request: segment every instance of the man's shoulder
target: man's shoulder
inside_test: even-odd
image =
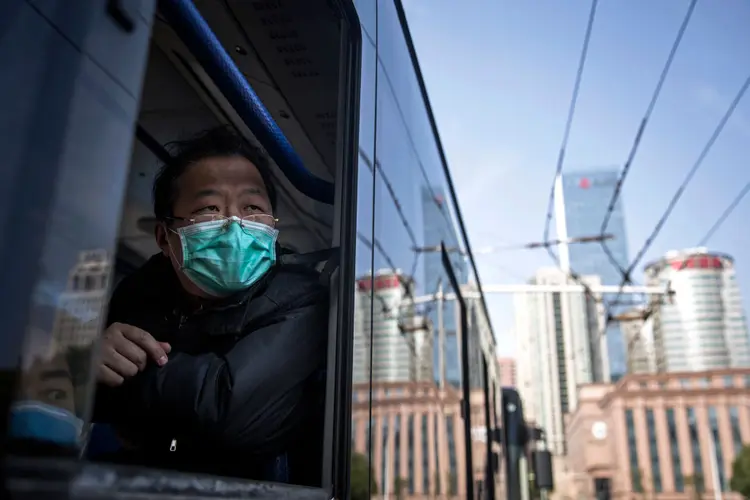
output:
[[[324,300],[328,294],[328,289],[321,277],[321,273],[314,268],[296,264],[280,264],[272,277],[264,294],[268,299],[276,303],[279,307],[299,305],[309,305]]]

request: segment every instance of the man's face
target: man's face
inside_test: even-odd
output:
[[[265,185],[258,169],[246,158],[238,156],[206,158],[189,166],[177,182],[177,195],[173,208],[173,215],[179,219],[193,219],[212,214],[216,215],[244,217],[256,214],[265,214],[272,215],[272,209]],[[160,226],[157,230],[157,242],[165,255],[170,258],[184,288],[191,294],[206,297],[205,293],[196,287],[180,270],[182,255],[179,235]],[[178,220],[173,227],[185,226],[187,222]]]
[[[32,400],[49,404],[75,413],[75,393],[70,370],[65,357],[60,354],[48,360],[38,359],[33,362],[29,369],[24,371],[21,378],[20,395],[22,400]]]

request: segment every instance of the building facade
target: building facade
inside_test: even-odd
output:
[[[602,498],[621,498],[626,499],[659,498],[674,500],[721,497],[727,500],[740,500],[741,496],[729,491],[732,463],[744,444],[750,443],[750,369],[727,369],[721,370],[640,375],[628,375],[615,384],[597,384],[580,387],[578,410],[569,416],[566,434],[569,444],[568,464],[574,477],[574,488],[569,493],[570,498],[590,499],[597,491],[609,493]]]
[[[594,382],[601,373],[595,372],[595,366],[607,366],[600,358],[606,358],[605,339],[599,337],[602,316],[599,308],[592,306],[583,293],[541,292],[518,294],[514,297],[515,328],[518,344],[518,390],[523,400],[527,419],[534,420],[546,430],[548,446],[554,455],[565,455],[564,415],[574,410],[577,404],[577,385]],[[573,284],[572,280],[559,268],[545,268],[537,272],[531,283],[541,285],[566,285]],[[582,277],[590,286],[598,285],[598,277]]]
[[[668,286],[675,292],[669,300],[657,304],[653,316],[653,331],[657,361],[660,371],[698,371],[736,367],[750,367],[750,339],[740,293],[735,274],[734,260],[728,255],[710,252],[705,248],[668,252],[664,258],[645,266],[647,285]]]
[[[558,238],[564,240],[569,238],[600,235],[604,215],[607,211],[619,174],[618,168],[589,170],[567,173],[557,182],[555,196],[556,225]],[[606,242],[615,262],[611,261],[599,243],[560,245],[560,258],[564,269],[574,271],[580,275],[594,275],[599,276],[603,285],[619,285],[622,279],[619,268],[626,269],[628,265],[628,247],[622,198],[620,196],[614,206],[607,231],[614,237]],[[607,328],[606,336],[610,374],[611,379],[615,380],[626,371],[625,344],[619,326],[615,323]]]
[[[499,384],[503,387],[515,387],[517,383],[516,362],[515,358],[501,357],[497,358]]]
[[[375,478],[379,496],[409,500],[464,499],[467,478],[465,473],[466,453],[463,422],[460,408],[461,394],[450,385],[441,391],[433,381],[408,383],[377,383],[372,385],[372,419],[369,418],[369,384],[354,385],[352,427],[352,451],[368,456],[372,453],[371,465]],[[471,392],[472,436],[472,462],[474,474],[475,493],[483,491],[487,465],[486,434],[482,391],[476,390]],[[496,492],[503,486],[497,475]]]

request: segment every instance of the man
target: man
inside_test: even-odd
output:
[[[284,263],[275,228],[275,193],[265,155],[226,128],[217,128],[173,146],[172,160],[162,168],[154,183],[155,238],[161,250],[140,269],[122,281],[113,294],[100,359],[94,421],[113,423],[130,448],[117,459],[156,467],[309,484],[319,483],[323,402],[322,378],[326,354],[328,293],[320,274],[311,266]],[[280,457],[289,457],[292,478],[268,471],[279,464]]]

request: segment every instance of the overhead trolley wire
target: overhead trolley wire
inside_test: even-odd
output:
[[[615,300],[615,304],[622,294],[624,287],[628,282],[628,278],[651,246],[675,208],[686,188],[700,167],[718,139],[750,86],[750,77],[749,75],[735,96],[727,110],[720,120],[695,162],[669,202],[665,211],[657,222],[654,228],[628,267],[619,286],[619,290]],[[608,313],[607,324],[612,319]]]
[[[551,240],[549,236],[551,223],[554,213],[555,187],[562,173],[565,156],[577,104],[583,74],[588,54],[589,46],[598,4],[598,0],[592,0],[581,52],[574,86],[569,106],[563,137],[557,160],[555,174],[549,196],[543,238],[547,252],[557,266],[562,267],[559,258],[552,249],[552,245],[545,244]],[[582,286],[588,296],[594,297],[589,286],[571,269],[567,271],[571,278]]]
[[[633,163],[649,120],[659,99],[661,91],[668,75],[676,54],[679,48],[696,6],[698,0],[692,0],[689,5],[663,68],[648,106],[638,128],[630,151],[621,173],[618,179],[602,223],[601,230],[602,235],[606,234],[616,203],[620,196],[622,187]],[[604,251],[612,265],[617,268],[626,279],[628,283],[632,282],[631,277],[626,269],[624,269],[614,256],[606,241],[602,239],[601,244]]]
[[[750,190],[750,182],[748,182],[739,192],[699,241],[696,246],[701,247],[705,246],[739,205]],[[654,312],[657,307],[661,305],[662,301],[661,297],[655,300],[650,300],[648,305],[640,318],[644,321],[648,319]],[[689,258],[683,259],[677,272],[684,270],[690,262]],[[629,343],[628,349],[630,350],[632,345],[639,339],[640,333]],[[667,284],[667,290],[671,291],[671,279]]]
[[[748,182],[740,191],[715,222],[700,241],[697,246],[700,247],[705,246],[715,233],[719,230],[726,220],[734,211],[750,190],[750,182]]]

